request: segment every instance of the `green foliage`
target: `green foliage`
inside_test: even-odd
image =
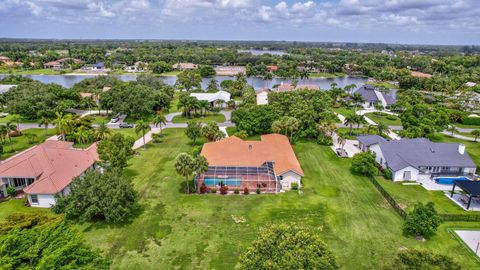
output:
[[[462,124],[469,125],[480,125],[480,117],[465,117],[462,122]]]
[[[219,128],[217,123],[213,121],[211,121],[201,128],[201,132],[202,136],[206,138],[207,140],[212,141],[219,140],[225,137],[225,135]]]
[[[400,116],[404,130],[401,132],[401,136],[406,137],[412,138],[419,137],[426,137],[431,134],[445,129],[449,123],[449,119],[447,111],[443,107],[436,105],[429,105],[415,100],[416,104],[408,104],[405,109]]]
[[[189,154],[185,153],[181,153],[176,157],[174,166],[177,173],[185,178],[185,188],[187,195],[190,191],[189,184],[189,179],[192,174],[195,170],[195,168],[194,159]]]
[[[418,250],[414,249],[410,249],[399,252],[396,258],[385,270],[417,270],[421,269],[450,270],[460,270],[461,266],[450,257],[448,256],[433,253],[429,251]]]
[[[425,205],[421,203],[416,204],[413,210],[408,214],[404,224],[403,230],[406,235],[423,236],[427,238],[435,234],[438,227],[442,221],[440,217],[434,207],[434,203],[430,202]]]
[[[256,188],[256,194],[260,194],[261,192],[260,188]]]
[[[29,229],[35,226],[42,225],[54,221],[61,221],[61,216],[57,216],[41,214],[32,213],[26,214],[28,213],[15,213],[6,217],[4,222],[0,224],[0,235],[5,234],[14,229]]]
[[[248,135],[248,133],[247,132],[243,130],[240,130],[236,132],[232,135],[237,137],[244,140],[247,139]]]
[[[384,178],[390,180],[394,179],[393,178],[393,174],[391,170],[387,168],[385,170],[384,168],[383,174]]]
[[[176,85],[182,89],[189,91],[195,88],[200,88],[201,86],[201,75],[195,70],[185,70],[187,71],[183,71],[177,75],[177,78]]]
[[[160,104],[160,99],[155,90],[148,86],[133,82],[128,82],[112,87],[108,92],[102,92],[101,95],[100,101],[103,107],[112,109],[116,113],[125,114],[134,119],[139,119],[153,114],[156,107]]]
[[[351,171],[356,174],[364,175],[367,176],[371,176],[369,177],[376,175],[378,172],[376,165],[375,157],[369,152],[362,152],[354,155],[352,159]]]
[[[196,142],[196,141],[201,135],[202,128],[201,123],[192,121],[189,121],[185,130],[185,133],[189,139],[193,141],[194,145]]]
[[[118,222],[125,221],[130,218],[137,207],[136,202],[136,193],[130,180],[120,174],[119,170],[106,170],[103,174],[95,170],[90,170],[81,179],[77,177],[70,186],[71,190],[69,196],[57,196],[57,200],[56,205],[51,208],[55,213],[64,213],[68,219],[84,221],[95,221]]]
[[[319,134],[318,138],[317,139],[317,143],[321,145],[329,146],[333,145],[333,142],[332,137],[327,136],[323,134]]]
[[[207,65],[201,65],[198,67],[198,71],[201,77],[208,77],[216,75],[215,69],[211,66]]]
[[[271,129],[271,126],[274,121],[280,117],[275,107],[271,105],[264,105],[262,106],[254,106],[242,107],[232,112],[232,122],[234,122],[239,130],[245,130],[249,135],[269,133]]]
[[[52,117],[57,112],[61,112],[68,108],[71,108],[76,106],[80,100],[80,96],[78,93],[62,87],[56,84],[43,84],[37,81],[32,82],[23,82],[8,91],[4,95],[7,106],[7,112],[21,115],[26,118],[31,119],[35,119],[44,116]]]
[[[240,270],[255,269],[261,270],[266,269],[320,269],[331,270],[339,268],[335,257],[320,238],[320,234],[315,229],[306,228],[293,224],[278,224],[265,227],[261,229],[259,235],[250,248],[241,256],[236,269]]]
[[[271,128],[272,132],[277,133],[283,134],[288,137],[291,142],[292,138],[299,128],[300,126],[300,121],[294,117],[284,116],[277,120],[272,123],[272,127]]]
[[[163,61],[157,61],[159,62],[155,62],[148,65],[149,70],[151,70],[151,72],[155,74],[159,74],[167,72],[173,71],[173,66]]]
[[[132,137],[123,135],[119,133],[114,133],[112,136],[101,141],[97,145],[97,151],[102,162],[104,167],[110,167],[122,169],[122,168],[126,167],[128,159],[134,154],[132,147],[135,141]]]
[[[73,90],[78,93],[82,92],[89,93],[94,93],[98,94],[102,92],[105,86],[106,87],[112,87],[116,85],[122,84],[122,81],[121,81],[117,78],[113,76],[96,76],[92,78],[86,78],[77,83],[72,86],[71,90]]]
[[[16,195],[16,191],[15,187],[10,186],[6,188],[6,191],[9,197],[15,197]]]
[[[298,190],[298,186],[299,188],[298,183],[294,182],[292,183],[291,184],[291,190]]]
[[[0,236],[0,264],[3,269],[94,269],[109,269],[109,263],[101,257],[99,251],[93,250],[86,245],[78,231],[70,227],[63,222],[54,222],[39,226],[35,226],[30,229],[14,229],[5,234]]]

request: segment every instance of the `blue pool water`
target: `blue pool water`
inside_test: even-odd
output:
[[[472,180],[466,177],[440,177],[435,179],[436,183],[440,184],[449,185],[453,185],[453,183],[455,180],[460,181],[470,181]]]
[[[218,185],[222,182],[227,186],[240,186],[241,182],[241,179],[235,178],[205,178],[204,181],[205,185],[208,186],[213,186]]]

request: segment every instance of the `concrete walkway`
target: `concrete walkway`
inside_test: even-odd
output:
[[[397,128],[401,129],[403,127],[394,127],[396,128],[389,127],[389,129],[387,135],[392,139],[396,140],[400,140],[401,138],[399,135],[392,131],[393,130],[398,130]],[[374,109],[369,109],[365,110],[360,110],[355,113],[358,115],[363,115],[367,113],[373,112],[377,112],[377,111],[393,115],[398,115],[396,114],[391,112],[385,111],[381,111]],[[369,125],[377,125],[377,123],[365,116],[364,117],[366,121]],[[346,118],[342,115],[338,113],[336,113],[337,117],[344,123]],[[343,124],[337,124],[337,127],[348,127]],[[360,125],[361,128],[364,125]]]
[[[181,115],[183,113],[181,112],[173,112],[175,113],[170,113],[165,115],[165,118],[167,122],[171,122],[175,116]]]
[[[458,134],[454,133],[452,137],[452,133],[449,131],[443,131],[440,133],[447,135],[447,136],[456,138],[469,141],[473,141],[474,143],[475,139],[471,137],[465,136]]]
[[[480,255],[480,231],[455,230],[455,232],[470,249],[478,256]]]
[[[356,140],[346,140],[346,142],[343,148],[346,152],[349,158],[353,157],[355,154],[360,152],[361,151],[358,147],[358,141]],[[331,148],[336,154],[336,149],[338,148],[342,148],[342,147],[338,142],[338,135],[335,133],[333,133],[332,138],[333,144],[331,147]]]
[[[150,131],[145,134],[145,144],[149,143],[152,139],[152,134],[157,133],[158,133],[162,130],[159,128],[152,128]],[[143,137],[141,137],[137,140],[136,140],[132,148],[133,150],[140,148],[144,145]]]

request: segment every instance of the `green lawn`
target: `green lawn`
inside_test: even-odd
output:
[[[478,166],[480,166],[480,143],[476,142],[463,140],[461,139],[453,138],[447,135],[441,134],[436,134],[432,137],[432,141],[439,142],[450,142],[461,143],[465,144],[466,148],[466,150],[469,154],[472,159],[476,164]]]
[[[457,123],[454,125],[458,128],[473,129],[480,129],[480,126],[476,125],[468,125]]]
[[[170,102],[169,113],[178,112],[181,110],[177,108],[177,107],[179,100],[180,92],[175,91],[177,92],[174,93],[174,97],[171,103]]]
[[[316,73],[310,73],[309,76],[311,78],[334,78],[346,76],[346,74],[342,72],[330,73],[323,73],[320,72]]]
[[[0,74],[5,74],[24,75],[58,75],[62,74],[62,72],[49,69],[39,69],[31,70],[13,69],[0,69]]]
[[[391,115],[380,115],[373,113],[366,113],[365,116],[369,118],[373,121],[377,123],[383,123],[387,125],[388,126],[402,126],[402,124],[401,120],[397,116]],[[395,117],[395,120],[387,119],[387,116],[392,118]]]
[[[104,123],[106,124],[110,122],[111,118],[111,117],[103,115],[94,115],[90,117],[93,118],[93,124],[99,124]]]
[[[380,81],[376,82],[369,82],[368,84],[378,87],[382,87],[382,86],[389,89],[397,89],[400,87],[397,85],[395,85],[385,81]]]
[[[129,136],[135,138],[133,139],[137,139],[141,137],[142,136],[141,134],[137,135],[135,131],[135,128],[113,128],[115,129],[111,129],[113,133],[120,133],[126,136]]]
[[[10,145],[8,138],[3,144],[4,152],[0,158],[2,160],[33,146],[42,142],[47,138],[54,135],[55,133],[54,129],[48,129],[48,134],[45,138],[45,128],[34,128],[30,129],[22,130],[23,135],[18,137],[12,137],[12,145]],[[37,141],[34,143],[30,143],[27,134],[35,134],[37,137]]]
[[[444,214],[455,214],[476,215],[480,215],[480,212],[465,211],[460,207],[458,206],[445,196],[443,191],[429,191],[418,185],[404,185],[399,182],[394,182],[378,176],[377,180],[395,199],[400,205],[404,209],[408,212],[408,211],[412,210],[416,202],[423,202],[421,203],[433,202],[438,212]]]
[[[20,120],[19,119],[19,123],[34,123],[38,121],[39,120],[33,120],[25,119],[21,117],[18,115],[13,114],[9,114],[4,117],[0,117],[0,123],[4,123],[11,122],[15,124],[16,125],[17,123],[13,121],[16,116],[18,116]]]
[[[188,121],[201,122],[205,123],[208,122],[213,121],[218,123],[222,123],[226,121],[225,117],[224,115],[220,113],[215,113],[217,114],[210,114],[204,117],[202,117],[188,118],[181,115],[176,115],[178,116],[173,117],[172,122],[175,123],[187,123]]]
[[[17,213],[53,213],[48,209],[31,207],[27,207],[24,205],[25,201],[24,199],[11,199],[11,200],[0,202],[0,223],[4,222],[6,217],[12,214]]]
[[[180,73],[182,72],[177,70],[175,71],[165,72],[158,75],[163,76],[176,76]]]
[[[333,111],[344,116],[346,116],[350,114],[354,114],[355,113],[355,109],[353,108],[339,107],[341,108],[334,108]]]
[[[181,192],[182,177],[178,176],[173,169],[174,159],[181,152],[189,152],[193,149],[182,129],[167,129],[163,143],[148,145],[147,149],[131,160],[125,174],[132,179],[135,188],[139,194],[139,201],[143,210],[130,223],[121,225],[83,224],[78,226],[85,234],[88,243],[105,251],[106,256],[113,260],[112,269],[156,269],[160,265],[165,269],[233,269],[238,257],[255,238],[259,228],[267,224],[283,222],[295,222],[322,229],[323,238],[337,256],[342,269],[380,269],[386,263],[390,262],[396,252],[405,247],[419,247],[450,255],[461,263],[464,269],[474,269],[480,266],[461,245],[445,231],[452,226],[461,227],[471,227],[479,224],[469,223],[452,223],[442,225],[437,236],[426,242],[421,242],[403,236],[401,231],[402,221],[368,180],[363,177],[354,176],[349,172],[350,160],[337,158],[329,147],[320,146],[312,142],[298,142],[294,147],[305,173],[303,195],[293,191],[279,194],[247,195],[186,195]],[[246,223],[235,223],[232,217],[245,217]]]

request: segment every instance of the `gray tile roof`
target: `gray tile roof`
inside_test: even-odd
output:
[[[363,144],[363,145],[368,146],[379,143],[380,142],[384,142],[388,141],[384,138],[378,135],[362,135],[357,137],[358,141]]]
[[[385,100],[388,106],[389,105],[394,104],[395,100],[392,96],[388,95],[387,94],[377,90],[374,86],[367,84],[366,84],[357,89],[355,92],[360,93],[365,100],[365,101],[374,103],[375,102],[380,101],[377,95],[377,93],[381,94]]]
[[[476,166],[466,151],[461,155],[458,150],[459,148],[459,143],[435,143],[423,138],[417,138],[415,139],[405,139],[388,141],[379,143],[380,147],[388,166],[394,171],[402,169],[408,166],[418,168],[421,166],[437,166],[460,167],[465,167],[474,168]]]
[[[0,93],[4,93],[6,92],[13,87],[18,86],[16,85],[4,85],[0,84]]]

